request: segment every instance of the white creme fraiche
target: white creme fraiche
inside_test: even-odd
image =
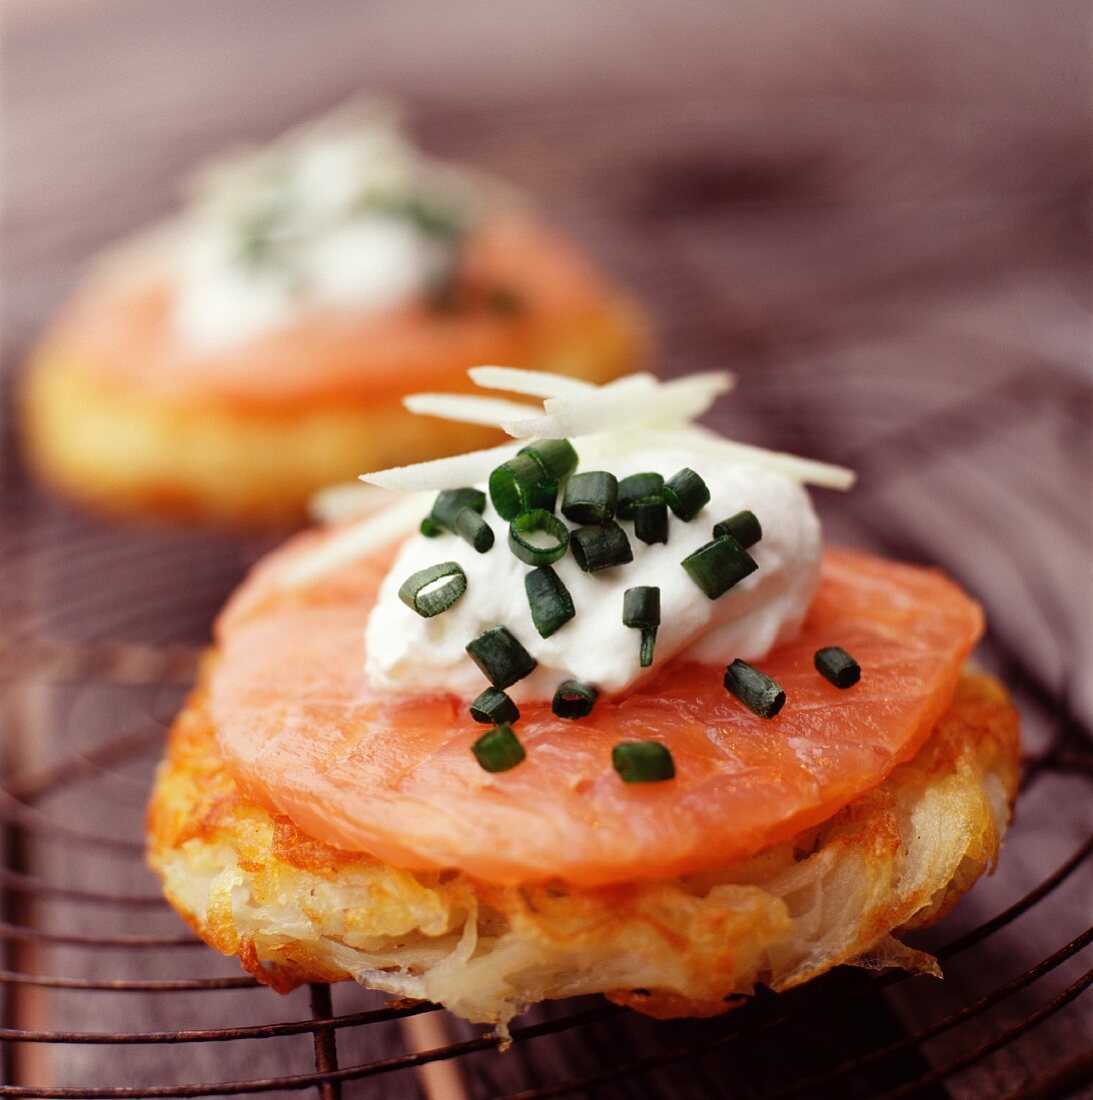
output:
[[[366,313],[389,310],[425,294],[453,263],[454,242],[427,231],[420,222],[397,213],[398,202],[428,201],[449,213],[466,212],[470,198],[456,174],[424,156],[405,138],[392,115],[354,108],[293,133],[254,155],[209,170],[183,220],[175,261],[175,299],[172,323],[177,338],[195,351],[211,354],[298,321],[316,309],[347,308]],[[384,196],[389,202],[368,203],[367,195]]]
[[[608,695],[621,693],[677,655],[715,665],[762,658],[774,645],[797,634],[818,583],[822,547],[820,527],[806,491],[796,482],[759,465],[718,461],[683,446],[649,448],[602,456],[582,453],[582,440],[575,439],[580,471],[605,469],[621,478],[642,471],[657,471],[667,477],[686,466],[698,471],[710,489],[711,502],[688,524],[670,514],[668,543],[647,545],[634,538],[632,523],[621,520],[634,552],[633,562],[592,574],[582,572],[570,551],[552,566],[572,596],[576,616],[548,638],[539,637],[531,618],[523,581],[531,567],[513,556],[507,544],[508,526],[487,502],[485,517],[497,536],[493,548],[483,555],[454,535],[412,536],[402,548],[383,584],[366,626],[366,673],[372,690],[412,694],[446,692],[470,700],[488,685],[485,677],[465,651],[466,644],[486,629],[505,625],[538,662],[534,673],[505,690],[517,703],[550,699],[561,681],[578,678]],[[762,525],[763,539],[749,550],[759,569],[718,599],[709,600],[680,565],[682,559],[712,539],[713,524],[745,509],[753,511]],[[413,573],[444,561],[457,561],[467,575],[467,591],[451,609],[430,619],[422,618],[399,599],[398,588]],[[624,590],[637,585],[660,587],[662,616],[651,670],[639,665],[640,631],[622,625]]]

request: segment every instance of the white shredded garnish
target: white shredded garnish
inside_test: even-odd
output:
[[[357,523],[321,541],[310,552],[305,552],[289,563],[279,578],[280,587],[291,588],[305,586],[326,575],[333,573],[412,532],[428,512],[432,502],[431,494],[425,493],[396,498],[393,503],[364,518]]]
[[[615,379],[596,388],[598,393],[625,393],[633,391],[647,392],[667,384],[650,372],[643,371],[629,374]],[[550,402],[548,398],[544,403],[544,408],[549,408]]]
[[[313,494],[308,503],[308,513],[313,521],[324,524],[338,523],[354,517],[366,515],[392,501],[391,493],[377,487],[353,481],[331,485]]]
[[[485,397],[473,394],[422,393],[405,396],[403,403],[408,410],[416,414],[433,416],[457,422],[497,427],[506,421],[535,414],[537,410],[530,405],[501,398]]]
[[[361,475],[360,480],[386,489],[407,491],[440,490],[484,483],[495,467],[513,456],[524,441],[543,438],[598,437],[598,446],[626,448],[633,445],[632,429],[641,428],[668,442],[675,431],[677,440],[692,446],[697,442],[709,457],[723,461],[754,463],[800,483],[841,490],[849,489],[855,483],[856,473],[844,467],[726,439],[693,423],[718,397],[732,388],[736,380],[730,372],[712,371],[663,382],[648,372],[632,374],[601,386],[545,372],[483,365],[467,372],[477,385],[542,399],[543,411],[538,413],[531,404],[473,395],[428,393],[408,396],[404,403],[411,411],[462,422],[499,426],[518,442],[490,449]]]
[[[594,384],[572,377],[534,370],[496,366],[479,366],[470,369],[468,373],[473,382],[480,387],[540,398],[586,393],[598,389]]]
[[[710,458],[723,461],[751,462],[803,484],[845,491],[854,485],[857,475],[853,470],[837,465],[727,439],[711,431],[691,428],[685,436],[669,431],[656,433],[651,439],[666,444],[677,442],[708,454]]]
[[[485,481],[495,467],[513,456],[521,445],[515,442],[497,447],[419,463],[382,470],[360,475],[360,480],[383,488],[403,491],[438,490],[463,487]]]
[[[515,438],[572,437],[629,427],[687,422],[706,412],[719,395],[729,390],[734,382],[727,372],[712,372],[647,387],[639,381],[624,389],[620,384],[578,397],[561,397],[546,399],[544,416],[504,422],[501,427]]]

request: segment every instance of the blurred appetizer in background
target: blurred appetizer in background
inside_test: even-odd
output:
[[[438,456],[501,438],[491,427],[410,416],[399,403],[403,394],[429,387],[460,388],[468,367],[481,362],[508,362],[602,382],[633,369],[646,355],[646,329],[636,306],[584,256],[503,185],[426,156],[410,144],[388,106],[352,102],[324,119],[289,133],[266,148],[210,167],[196,179],[188,205],[177,217],[104,256],[40,342],[21,385],[25,452],[42,478],[73,498],[102,510],[242,525],[298,523],[313,492],[368,468]]]
[[[470,373],[483,386],[544,399],[541,406],[473,395],[422,395],[407,403],[425,414],[494,421],[514,438],[502,447],[368,474],[377,491],[402,493],[366,514],[299,536],[261,563],[222,612],[198,688],[175,722],[149,807],[149,857],[171,902],[203,938],[281,991],[307,981],[349,979],[504,1028],[515,1013],[540,1000],[597,992],[657,1017],[722,1013],[761,984],[782,991],[844,963],[940,974],[934,959],[902,943],[902,933],[938,919],[996,859],[1017,789],[1018,718],[1001,685],[964,665],[984,626],[979,605],[940,572],[825,546],[805,485],[849,489],[851,471],[726,440],[692,423],[731,381],[719,373],[661,383],[642,373],[600,387],[533,372],[484,367]]]

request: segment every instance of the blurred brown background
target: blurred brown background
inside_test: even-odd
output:
[[[524,188],[648,302],[658,322],[666,372],[729,366],[743,378],[713,420],[733,435],[857,466],[862,485],[847,498],[816,494],[832,537],[945,566],[985,602],[993,629],[981,657],[1017,690],[1038,764],[1000,870],[926,943],[940,943],[1006,907],[1063,861],[1093,828],[1085,768],[1092,711],[1090,541],[1090,8],[1085,2],[825,0],[642,3],[533,0],[392,3],[289,0],[24,0],[6,6],[2,52],[4,166],[1,353],[5,394],[28,346],[97,249],[172,208],[181,178],[198,160],[236,142],[260,141],[362,89],[401,96],[426,148],[492,170]],[[0,680],[4,765],[12,771],[81,753],[123,731],[144,730],[141,751],[90,771],[97,783],[37,804],[57,818],[132,841],[158,736],[173,711],[214,612],[261,545],[206,536],[102,527],[44,498],[22,476],[7,404],[0,439]],[[1089,923],[1093,892],[1088,868],[1012,929],[952,966],[945,987],[916,980],[841,1022],[821,1045],[848,1055],[975,1000],[993,979],[1036,963]],[[183,1048],[9,1047],[4,1080],[75,1085],[218,1079],[308,1068],[308,1038],[301,1045],[207,1044]],[[6,1026],[151,1029],[307,1017],[303,992],[282,1002],[254,991],[181,999],[36,992],[5,985]],[[709,1032],[627,1022],[468,1063],[475,1097],[531,1087]],[[1004,1096],[1087,1048],[1091,1016],[1079,1001],[946,1084],[950,1095]],[[107,978],[236,972],[199,949],[119,954],[24,942],[8,934],[7,967]],[[65,849],[6,821],[9,868],[145,897],[155,889],[132,856],[112,859],[101,844]],[[767,1092],[782,1056],[760,1051],[750,1060],[725,1055],[611,1086],[608,1096],[752,1095]],[[85,910],[25,899],[6,878],[8,924],[179,933],[171,913],[136,907]],[[1010,1016],[978,1018],[957,1038],[944,1035],[892,1069],[884,1088],[975,1046],[1081,973],[1077,956],[1049,976],[1054,987],[1007,1002]],[[394,1024],[342,1036],[343,1062],[404,1049]],[[352,1095],[417,1096],[416,1080],[407,1074],[379,1078]],[[335,1008],[349,1012],[354,991],[338,990]]]

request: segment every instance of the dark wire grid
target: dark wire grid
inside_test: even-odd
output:
[[[353,1030],[435,1010],[430,1004],[336,1014],[328,986],[312,986],[309,1018],[242,1027],[93,1033],[8,1027],[0,1032],[0,1043],[51,1046],[184,1046],[194,1043],[261,1042],[312,1034],[314,1070],[287,1076],[141,1087],[108,1086],[56,1088],[0,1084],[0,1096],[111,1098],[213,1096],[314,1089],[325,1100],[339,1096],[341,1083],[403,1072],[433,1062],[489,1052],[496,1041],[484,1036],[431,1050],[339,1066],[337,1037]],[[120,778],[142,799],[141,784],[113,769],[159,754],[163,731],[148,722],[89,750],[70,747],[68,756],[49,768],[14,775],[0,786],[0,821],[13,836],[94,853],[123,867],[141,860],[143,845],[131,835],[112,835],[85,828],[78,819],[44,812],[39,800],[84,784],[103,800]],[[594,1093],[604,1086],[741,1045],[754,1038],[783,1035],[792,1025],[863,1002],[910,977],[900,971],[865,979],[858,987],[804,1002],[792,994],[760,998],[724,1017],[721,1032],[650,1054],[641,1050],[625,1059],[509,1094],[514,1099]],[[871,471],[874,491],[844,504],[845,514],[876,543],[895,556],[932,560],[935,552],[885,498],[884,481],[904,460],[916,466],[943,450],[945,462],[959,462],[963,448],[982,437],[982,410],[970,411],[960,399],[932,415],[929,445],[913,430],[868,439],[869,462],[852,453],[838,457]],[[17,862],[0,868],[0,882],[10,902],[0,926],[0,942],[28,946],[62,944],[108,958],[124,958],[127,953],[167,949],[173,958],[192,959],[197,941],[187,935],[104,936],[39,928],[23,914],[37,898],[82,908],[163,910],[165,903],[154,895],[80,889],[33,874]],[[78,686],[99,681],[179,686],[192,674],[198,654],[178,647],[128,646],[107,638],[83,646],[40,641],[33,636],[0,648],[0,684],[19,681],[26,672]],[[763,1096],[849,1095],[852,1079],[978,1019],[1090,950],[1087,930],[972,1001],[914,1031],[828,1066],[801,1066],[796,1077]],[[1024,770],[1023,791],[1049,773],[1063,773],[1093,782],[1093,756],[1088,735],[1070,708],[1068,683],[1046,683],[996,631],[987,639],[1005,681],[1054,723],[1050,743]],[[261,988],[251,976],[130,980],[8,970],[0,971],[0,987],[143,996],[241,991]],[[925,1093],[1047,1021],[1089,989],[1089,971],[1003,1027],[987,1043],[967,1038],[962,1049],[931,1068],[922,1062],[891,1095]],[[1039,905],[1048,905],[1055,890],[1090,863],[1093,837],[1086,839],[1028,893],[995,916],[934,952],[942,961],[969,950]],[[1089,1055],[1074,1051],[1074,1056],[1016,1087],[1006,1098],[1065,1095],[1093,1077]],[[625,1010],[607,1004],[514,1029],[517,1044],[615,1019]],[[811,402],[810,414],[782,444],[807,455],[831,450],[811,436],[823,414]],[[997,392],[1002,412],[1010,412],[1035,397],[1020,380]],[[796,399],[815,398],[809,379],[793,379]],[[1041,477],[1020,488],[1023,496],[1045,497]],[[128,609],[137,618],[150,611],[145,599]],[[964,492],[959,506],[970,511],[978,505]],[[1036,602],[1055,610],[1041,585]],[[1020,836],[1020,820],[1010,834],[1011,847]],[[833,410],[833,419],[845,422],[845,411]]]
[[[489,1035],[430,1050],[341,1067],[337,1059],[337,1032],[436,1010],[436,1006],[422,1004],[342,1014],[332,1012],[329,986],[311,986],[311,1018],[234,1028],[95,1033],[7,1028],[0,1030],[0,1041],[49,1044],[140,1045],[267,1040],[308,1033],[314,1035],[315,1071],[257,1079],[142,1087],[70,1087],[0,1086],[0,1096],[85,1098],[89,1100],[257,1094],[277,1090],[318,1089],[320,1097],[338,1097],[341,1083],[411,1069],[436,1061],[487,1051],[497,1043]],[[769,1012],[773,998],[764,998],[727,1016],[723,1034],[583,1075],[511,1094],[508,1100],[570,1095],[694,1058],[832,1010],[910,978],[894,970],[872,978],[855,989],[814,1003]],[[1093,929],[1088,929],[1044,959],[969,1004],[896,1041],[800,1079],[769,1097],[824,1095],[847,1076],[913,1048],[978,1017],[1086,950],[1093,941]],[[0,820],[23,831],[38,832],[62,843],[73,840],[67,829],[57,832],[46,815],[13,812],[13,808],[32,809],[34,800],[76,782],[102,778],[92,763],[120,762],[158,747],[158,734],[126,735],[38,774],[15,777],[4,789],[9,798],[0,805]],[[885,1095],[909,1096],[947,1079],[1042,1023],[1084,993],[1093,981],[1093,968],[987,1042],[976,1045]],[[249,977],[142,981],[103,981],[1,971],[0,984],[129,993],[194,992],[259,988]],[[935,951],[942,961],[972,948],[1042,902],[1087,863],[1093,853],[1093,835],[1032,890],[997,915]],[[4,925],[0,934],[41,943],[63,942],[87,949],[141,950],[153,947],[191,947],[192,937],[132,936],[96,937],[60,934],[29,926]],[[1012,1093],[1013,1097],[1061,1095],[1093,1073],[1089,1055],[1083,1052]],[[610,1004],[512,1030],[517,1043],[607,1020],[626,1011]],[[1079,752],[1080,767],[1056,760],[1054,746],[1025,769],[1024,789],[1048,771],[1064,771],[1089,779],[1089,758]],[[61,891],[67,901],[83,904],[128,906],[130,896],[92,891]],[[51,883],[6,868],[21,894],[56,893]],[[149,907],[166,904],[148,896],[142,900]]]
[[[11,1028],[0,1031],[0,1042],[50,1045],[141,1046],[271,1040],[309,1033],[314,1037],[314,1071],[287,1076],[145,1087],[70,1087],[0,1086],[0,1096],[89,1098],[216,1096],[313,1089],[326,1100],[339,1096],[341,1084],[491,1050],[496,1041],[486,1036],[427,1051],[340,1067],[336,1037],[349,1030],[434,1010],[428,1005],[334,1014],[328,987],[311,987],[311,1018],[245,1027],[92,1033]],[[138,792],[141,785],[112,769],[158,753],[163,732],[149,723],[88,750],[70,749],[69,756],[49,768],[15,775],[0,787],[0,819],[14,834],[75,849],[93,849],[99,856],[124,865],[140,859],[143,845],[130,837],[103,834],[43,811],[36,803],[44,797],[84,783],[104,798],[105,780],[123,778]],[[723,1033],[511,1094],[527,1098],[586,1093],[765,1035],[777,1035],[795,1023],[858,1002],[909,978],[900,971],[865,980],[857,989],[801,1005],[791,996],[760,999],[726,1016]],[[1085,932],[979,998],[909,1034],[817,1072],[807,1071],[772,1096],[835,1095],[855,1075],[975,1020],[1088,950],[1091,936]],[[1053,771],[1093,781],[1093,757],[1086,734],[1070,709],[1067,685],[1047,685],[995,634],[989,641],[1004,668],[1004,679],[1055,721],[1049,747],[1025,765],[1023,790]],[[157,663],[153,647],[143,647],[136,669],[128,649],[110,643],[73,650],[49,645],[49,671],[61,670],[69,683],[140,681],[142,673],[150,682],[177,685],[183,678],[176,670],[194,665],[194,655],[177,652]],[[0,986],[125,994],[132,996],[258,989],[250,976],[128,980],[24,972],[0,970]],[[947,1080],[1047,1020],[1086,991],[1092,978],[1088,972],[983,1043],[968,1043],[961,1053],[903,1083],[893,1095],[914,1095]],[[21,944],[62,944],[111,956],[153,949],[183,950],[188,958],[197,942],[190,936],[99,936],[48,930],[18,918],[0,922],[0,940]],[[16,903],[48,898],[78,907],[160,910],[166,904],[157,896],[78,889],[28,873],[23,866],[0,866],[0,884]],[[942,961],[972,948],[1040,904],[1091,860],[1092,836],[1026,895],[984,923],[935,951]],[[894,554],[929,557],[929,550],[874,498],[853,519]],[[1063,1096],[1093,1076],[1089,1055],[1080,1054],[1017,1087],[1011,1097]],[[517,1044],[612,1019],[624,1010],[606,1005],[513,1030]],[[813,447],[803,438],[797,448],[806,453]],[[960,416],[953,413],[952,430],[961,429]],[[904,447],[918,449],[913,436]]]

